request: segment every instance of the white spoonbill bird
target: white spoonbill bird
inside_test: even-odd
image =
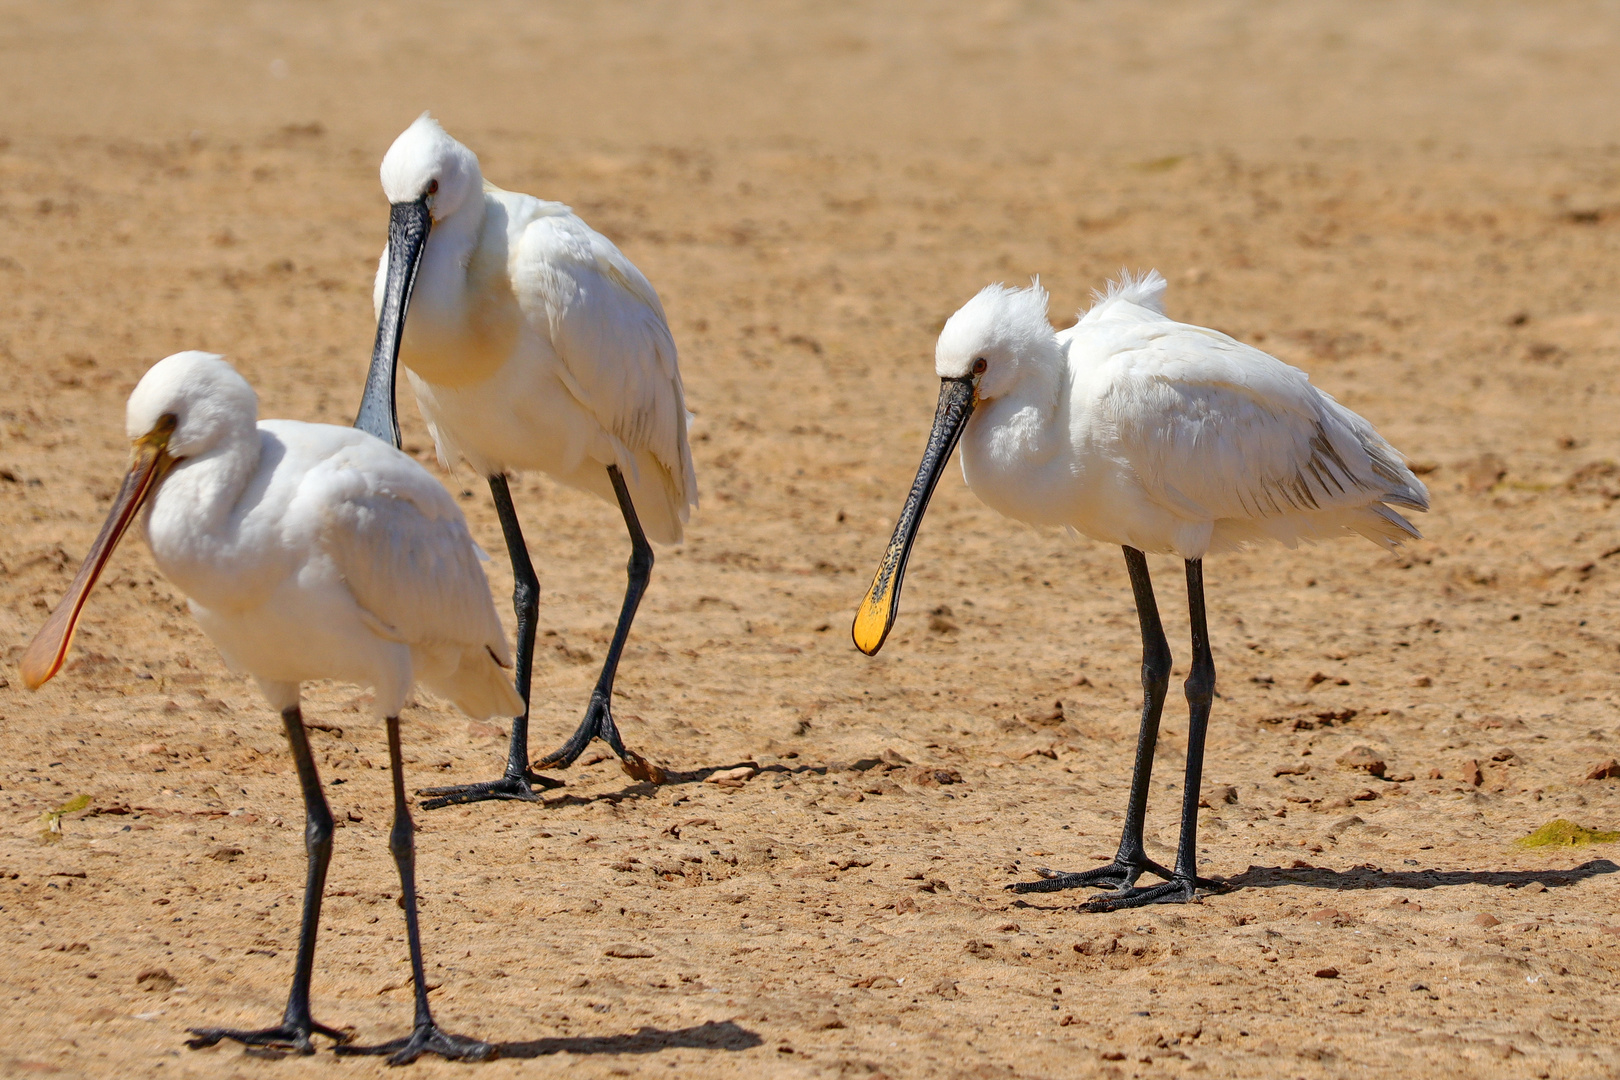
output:
[[[897,615],[903,574],[926,504],[958,439],[966,483],[984,502],[1005,515],[1034,525],[1060,525],[1123,548],[1142,630],[1144,706],[1122,841],[1112,863],[1080,873],[1041,872],[1045,880],[1009,886],[1020,893],[1090,886],[1114,889],[1089,903],[1093,911],[1188,900],[1203,881],[1196,874],[1196,824],[1205,735],[1216,681],[1205,616],[1202,569],[1204,556],[1271,540],[1291,546],[1352,531],[1389,548],[1419,534],[1391,505],[1426,511],[1428,492],[1370,423],[1311,385],[1305,373],[1217,331],[1172,321],[1163,313],[1164,278],[1124,274],[1069,330],[1053,333],[1043,289],[988,286],[950,318],[937,341],[936,370],[942,383],[934,424],[920,468],[879,569],[853,623],[854,644],[869,656],[879,651]],[[1194,659],[1185,686],[1190,718],[1179,848],[1173,872],[1148,859],[1142,841],[1150,772],[1172,660],[1157,612],[1145,552],[1176,555],[1185,560]],[[1144,870],[1165,879],[1152,887],[1134,887]]]
[[[631,538],[627,589],[614,635],[582,723],[566,743],[534,768],[568,767],[596,735],[608,742],[632,777],[658,782],[663,772],[624,745],[611,712],[616,668],[654,564],[649,540],[677,543],[697,495],[676,348],[660,301],[649,280],[608,240],[591,229],[565,205],[495,188],[483,180],[477,157],[425,113],[394,141],[381,164],[382,187],[391,204],[389,239],[376,279],[377,338],[356,426],[399,446],[394,388],[397,365],[403,361],[444,465],[463,459],[489,482],[512,562],[518,634],[516,685],[526,705],[513,722],[506,773],[497,781],[433,790],[426,809],[484,799],[535,799],[528,754],[529,696],[539,588],[506,481],[509,471],[532,468],[618,504]]]
[[[25,653],[20,674],[36,689],[60,670],[88,595],[123,534],[138,517],[159,570],[187,595],[195,617],[232,666],[250,673],[282,718],[298,771],[306,812],[307,881],[294,977],[282,1024],[262,1030],[193,1029],[192,1047],[208,1046],[227,1038],[252,1046],[311,1053],[313,1032],[345,1043],[347,1035],[312,1020],[309,999],[313,954],[334,826],[300,716],[300,683],[314,679],[337,679],[374,688],[376,709],[386,722],[395,807],[390,847],[399,870],[415,992],[415,1024],[411,1035],[375,1048],[338,1047],[341,1052],[388,1054],[397,1065],[429,1052],[449,1058],[482,1059],[494,1051],[488,1044],[439,1031],[428,1008],[417,916],[412,821],[404,795],[398,715],[417,680],[477,718],[506,714],[521,703],[507,675],[510,655],[470,533],[454,500],[428,472],[402,452],[352,428],[274,420],[256,423],[257,395],[222,357],[185,351],[160,361],[140,380],[127,403],[126,430],[133,443],[132,463],[101,531],[69,589]]]

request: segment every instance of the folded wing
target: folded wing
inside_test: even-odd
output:
[[[512,660],[474,544],[461,512],[445,489],[412,459],[376,440],[366,439],[342,448],[309,476],[321,505],[321,546],[331,558],[374,632],[412,647],[418,679],[474,716],[517,715],[523,705],[504,670]]]
[[[637,510],[654,518],[646,523],[649,533],[674,531],[661,539],[677,539],[698,494],[687,436],[687,417],[675,343],[656,292],[639,270],[610,242],[569,213],[539,217],[527,226],[514,254],[512,281],[527,318],[545,328],[564,367],[569,389],[611,437],[619,453],[620,464],[637,495],[656,491],[660,507],[645,506],[638,497]],[[669,519],[657,530],[659,516]]]
[[[1305,373],[1218,332],[1167,322],[1132,328],[1108,361],[1110,368],[1098,406],[1114,422],[1119,446],[1146,492],[1169,511],[1189,518],[1253,522],[1261,533],[1285,540],[1345,528],[1387,545],[1419,534],[1392,506],[1427,510],[1427,491],[1390,445],[1362,418],[1310,384]]]

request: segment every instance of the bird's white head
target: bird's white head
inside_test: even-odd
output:
[[[977,399],[988,400],[998,397],[1016,383],[1022,365],[1058,354],[1054,331],[1047,317],[1048,295],[1036,279],[1028,288],[1019,289],[1000,284],[988,285],[951,316],[943,328],[936,347],[936,373],[942,378],[974,378]]]
[[[164,446],[165,454],[176,461],[204,454],[232,436],[254,430],[258,405],[256,393],[245,379],[220,355],[197,351],[187,351],[172,355],[156,363],[141,379],[129,398],[126,410],[126,435],[136,443],[167,425],[171,429]]]
[[[391,204],[411,203],[424,199],[435,223],[445,220],[482,191],[482,177],[477,157],[471,150],[451,137],[429,113],[425,112],[395,140],[382,161],[380,175],[384,193]]]
[[[998,284],[985,287],[946,322],[936,346],[936,372],[942,383],[932,430],[915,480],[871,587],[858,609],[851,632],[858,649],[872,656],[881,648],[897,616],[900,590],[910,550],[929,500],[946,464],[979,403],[1000,397],[1017,386],[1024,372],[1061,362],[1061,353],[1047,317],[1048,296],[1037,280],[1024,290]]]
[[[397,366],[405,317],[430,234],[442,223],[469,242],[482,219],[482,177],[477,158],[470,149],[453,139],[428,113],[424,113],[396,139],[385,155],[379,170],[383,189],[390,203],[389,242],[376,298],[378,321],[372,361],[355,426],[397,447],[401,444],[394,396]]]
[[[25,685],[35,690],[58,672],[64,661],[87,598],[116,546],[170,470],[183,459],[201,456],[255,429],[257,398],[249,384],[219,355],[190,351],[171,355],[152,367],[133,390],[126,409],[126,430],[132,442],[131,462],[104,524],[74,580],[24,654],[18,667]]]

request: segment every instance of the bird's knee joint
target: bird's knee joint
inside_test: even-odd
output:
[[[1142,665],[1142,680],[1145,687],[1161,691],[1167,688],[1174,661],[1168,651],[1162,653],[1151,654],[1144,658]]]
[[[1184,687],[1186,696],[1189,702],[1199,705],[1207,705],[1213,701],[1216,684],[1214,668],[1195,667],[1186,681]]]
[[[306,823],[305,838],[306,850],[311,854],[316,854],[323,848],[328,855],[332,847],[332,838],[335,830],[333,818],[328,814],[323,817],[313,817]]]
[[[632,578],[649,576],[653,568],[654,562],[654,554],[650,549],[633,551],[627,565],[627,571]]]

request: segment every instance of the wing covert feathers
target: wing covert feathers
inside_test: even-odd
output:
[[[1150,497],[1178,516],[1215,521],[1213,551],[1273,538],[1287,544],[1324,538],[1347,529],[1387,547],[1420,535],[1392,506],[1427,510],[1428,492],[1388,442],[1364,419],[1309,383],[1306,373],[1217,332],[1163,320],[1121,323],[1096,404],[1112,422],[1120,449]]]
[[[612,442],[646,530],[654,539],[677,541],[698,494],[687,434],[687,417],[675,343],[656,292],[644,276],[616,247],[570,214],[538,218],[525,229],[512,274],[519,301],[529,318],[545,329],[566,371],[565,383]]]
[[[445,489],[413,460],[381,443],[367,442],[345,448],[309,476],[303,497],[320,500],[321,547],[329,555],[374,632],[411,647],[420,682],[476,717],[519,714],[523,706],[505,671],[512,658],[474,544],[461,512]]]

